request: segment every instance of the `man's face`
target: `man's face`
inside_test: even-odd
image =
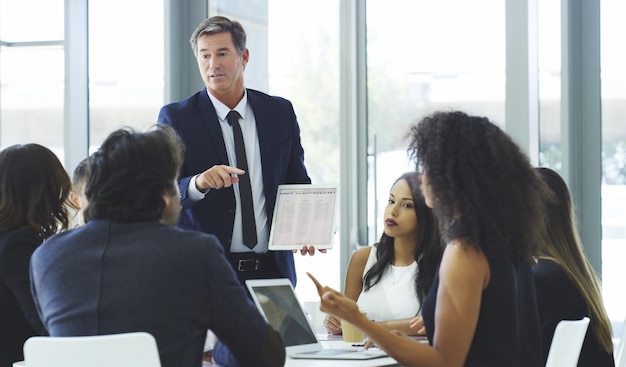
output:
[[[249,53],[247,48],[242,54],[238,53],[232,39],[232,35],[228,32],[224,32],[216,34],[203,35],[198,38],[197,43],[197,62],[201,76],[206,86],[210,93],[218,98],[223,97],[240,97],[244,89],[243,75],[245,66],[248,61]]]
[[[78,225],[85,225],[83,214],[84,209],[88,206],[88,202],[84,192],[85,188],[85,181],[78,183],[75,187],[70,194],[70,200],[76,207],[77,205],[78,210],[76,214]]]
[[[178,186],[174,180],[173,185],[173,190],[163,193],[164,197],[165,207],[163,211],[161,222],[173,226],[177,224],[179,217],[181,209],[180,198],[180,194]]]

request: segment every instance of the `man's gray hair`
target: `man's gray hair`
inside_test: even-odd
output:
[[[202,21],[194,31],[189,41],[195,56],[197,56],[198,48],[197,42],[199,37],[203,35],[217,34],[225,32],[229,32],[232,36],[233,42],[239,54],[242,54],[246,48],[246,34],[242,25],[238,22],[234,21],[222,16],[213,16]]]

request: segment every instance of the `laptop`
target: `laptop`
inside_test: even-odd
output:
[[[332,248],[335,231],[335,214],[338,188],[334,185],[312,184],[283,184],[278,187],[272,222],[270,229],[269,250],[289,250],[300,249],[305,245],[312,245],[319,249],[327,249]]]
[[[350,349],[324,348],[318,338],[297,298],[290,281],[284,277],[279,279],[263,279],[247,280],[246,285],[258,309],[272,327],[279,332],[286,347],[286,352],[289,357],[303,359],[327,359],[350,360],[363,360],[384,357],[388,355],[380,349]]]

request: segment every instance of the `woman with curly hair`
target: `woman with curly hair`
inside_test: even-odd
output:
[[[565,182],[555,171],[547,168],[537,168],[538,174],[554,194],[554,200],[546,200],[546,235],[540,240],[538,262],[533,268],[539,316],[541,326],[544,362],[546,360],[556,326],[562,320],[571,320],[589,317],[590,322],[579,357],[578,367],[615,367],[611,325],[604,306],[601,291],[600,281],[582,250],[582,244],[576,228],[575,219],[569,191]]]
[[[29,266],[31,255],[42,242],[60,229],[67,229],[70,223],[66,204],[70,206],[68,198],[72,188],[70,178],[54,153],[47,148],[37,144],[13,145],[0,152],[0,349],[0,366],[9,366],[14,362],[23,360],[23,345],[27,338],[34,335],[48,335],[38,315],[30,290]]]
[[[426,117],[410,129],[410,147],[417,164],[423,171],[423,192],[427,205],[434,209],[445,245],[440,267],[421,309],[430,345],[421,344],[399,333],[393,333],[373,323],[360,313],[355,303],[343,295],[316,282],[321,298],[321,309],[346,320],[363,330],[370,340],[404,366],[489,367],[543,367],[540,340],[540,334],[531,267],[536,244],[542,231],[543,215],[542,197],[547,190],[530,164],[527,157],[508,135],[486,118],[456,112],[438,112]]]
[[[368,318],[391,330],[398,330],[408,334],[417,334],[418,330],[409,328],[411,320],[419,314],[422,302],[431,286],[441,258],[442,249],[437,223],[431,209],[427,207],[420,192],[421,180],[418,172],[407,172],[397,179],[392,187],[384,214],[384,231],[378,243],[358,250],[352,255],[347,271],[345,283],[345,295],[367,311]],[[338,335],[342,332],[340,320],[331,315],[327,315],[324,323],[329,333]]]

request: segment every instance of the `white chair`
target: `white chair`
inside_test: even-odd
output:
[[[156,341],[151,334],[144,332],[132,332],[128,333],[105,335],[69,337],[31,337],[24,343],[24,363],[26,367],[82,367],[86,366],[93,367],[135,367],[139,366],[146,367],[161,367]]]
[[[614,351],[615,365],[617,367],[626,367],[626,355],[625,351],[626,341],[626,319],[622,325],[622,330],[620,339],[618,344]]]
[[[546,364],[546,367],[576,367],[579,359],[580,352],[588,327],[590,319],[585,317],[580,320],[563,320],[558,323],[551,343]]]

